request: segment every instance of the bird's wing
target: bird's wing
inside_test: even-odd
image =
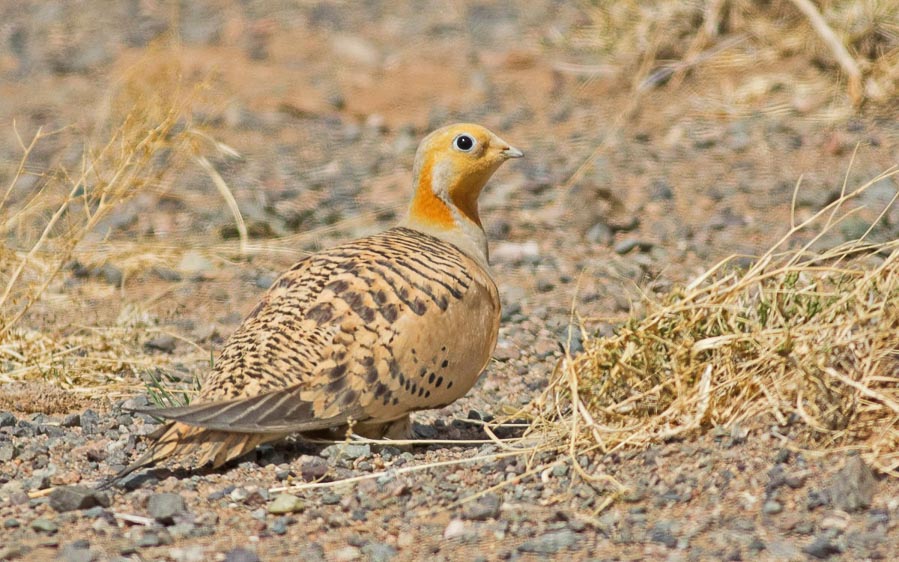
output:
[[[226,431],[257,433],[308,431],[370,419],[391,419],[429,404],[421,402],[424,392],[410,381],[415,354],[425,352],[428,330],[435,323],[446,323],[449,311],[467,306],[461,302],[472,283],[469,261],[454,247],[429,236],[404,229],[396,229],[327,250],[304,260],[280,277],[229,340],[194,405],[145,413],[200,427]]]
[[[358,419],[362,414],[361,408],[345,408],[338,415],[328,418],[316,417],[313,404],[301,398],[301,390],[295,386],[286,389],[268,392],[258,396],[234,399],[221,402],[208,402],[180,407],[136,410],[137,412],[208,429],[246,433],[271,433],[278,432],[289,433],[318,430],[345,423],[348,418]]]

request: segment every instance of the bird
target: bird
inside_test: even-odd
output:
[[[407,214],[395,227],[309,255],[278,277],[223,347],[218,360],[204,378],[198,397],[187,406],[139,410],[167,422],[153,435],[145,453],[108,482],[117,482],[132,471],[164,462],[178,462],[183,468],[220,467],[262,445],[292,435],[350,432],[369,438],[406,439],[411,438],[410,412],[444,407],[469,392],[490,360],[497,341],[501,312],[499,293],[489,267],[488,242],[479,213],[478,198],[489,179],[506,160],[523,157],[523,153],[483,126],[462,122],[437,129],[422,139],[413,161],[413,193]]]

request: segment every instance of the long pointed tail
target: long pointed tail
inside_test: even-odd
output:
[[[240,433],[206,429],[177,422],[169,424],[152,436],[155,440],[142,456],[110,479],[99,486],[100,490],[110,487],[132,472],[165,460],[176,460],[185,466],[193,468],[201,467],[211,462],[213,467],[216,468],[251,451],[261,444],[278,440],[288,435],[280,433]]]

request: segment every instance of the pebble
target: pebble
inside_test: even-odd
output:
[[[46,533],[51,534],[57,532],[59,526],[54,522],[44,518],[37,518],[31,522],[31,528],[37,531]]]
[[[550,532],[525,542],[518,547],[518,551],[537,554],[555,554],[562,550],[574,547],[577,543],[577,535],[573,531],[566,529]]]
[[[305,504],[300,498],[290,494],[282,493],[275,497],[275,498],[269,505],[267,509],[268,513],[275,514],[295,513],[303,511]]]
[[[462,517],[465,519],[482,521],[497,517],[500,513],[500,509],[501,501],[498,495],[490,493],[483,496],[477,500],[468,504],[463,508]]]
[[[660,521],[654,525],[649,534],[649,537],[651,541],[662,544],[669,548],[673,548],[677,545],[678,541],[672,532],[672,523],[663,521]]]
[[[765,514],[777,514],[783,512],[783,507],[781,503],[773,500],[770,500],[764,503],[762,510]]]
[[[455,538],[460,537],[465,534],[465,523],[460,519],[452,519],[448,524],[444,530],[443,538],[448,540]]]
[[[174,337],[166,334],[162,334],[147,341],[144,345],[145,348],[149,350],[154,350],[161,351],[165,353],[172,353],[176,347],[176,341]]]
[[[205,552],[205,548],[201,545],[189,545],[191,546],[178,547],[170,549],[167,555],[175,562],[203,562],[209,559]]]
[[[88,541],[81,539],[64,545],[60,551],[57,559],[66,562],[90,562],[95,559],[94,553],[90,552],[90,545]]]
[[[854,455],[848,458],[844,467],[835,474],[831,482],[830,495],[834,506],[848,512],[854,512],[870,507],[873,503],[876,486],[876,480],[872,471],[864,462],[860,456]]]
[[[86,435],[90,435],[95,433],[100,421],[99,415],[94,411],[90,409],[86,409],[80,416],[80,425],[82,429],[82,433]]]
[[[179,494],[173,493],[159,493],[150,495],[147,506],[148,512],[150,516],[163,525],[172,525],[175,517],[182,514],[186,513],[186,507],[183,499]]]
[[[343,443],[328,446],[322,450],[321,455],[332,461],[349,460],[354,460],[371,456],[371,446],[367,444]]]
[[[397,549],[387,544],[376,542],[372,542],[361,547],[361,553],[364,555],[367,562],[387,562],[397,556]]]
[[[7,462],[12,460],[16,455],[15,446],[11,443],[0,443],[0,462]]]
[[[66,512],[76,510],[83,510],[97,506],[101,506],[105,507],[110,505],[110,497],[105,493],[101,492],[82,486],[61,486],[53,489],[49,496],[49,506],[58,512]]]
[[[16,417],[12,413],[6,412],[0,412],[0,428],[7,427],[13,427],[16,425],[17,421]]]
[[[828,558],[832,555],[840,553],[840,549],[832,542],[830,538],[825,535],[819,535],[808,545],[801,550],[807,554],[815,558],[822,559]]]
[[[520,263],[524,262],[531,263],[535,263],[539,262],[540,256],[539,246],[535,240],[529,240],[521,243],[513,242],[503,242],[496,245],[495,248],[491,248],[491,259],[497,262],[516,263]]]
[[[357,547],[351,546],[346,546],[331,553],[331,558],[336,562],[350,562],[359,559],[362,555],[361,551]]]
[[[613,247],[613,251],[618,254],[621,255],[627,254],[633,250],[637,249],[642,252],[646,252],[652,249],[653,243],[636,238],[628,237],[616,243]]]

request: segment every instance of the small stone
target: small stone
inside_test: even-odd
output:
[[[164,334],[151,339],[144,344],[144,348],[150,350],[156,350],[171,354],[176,348],[176,341],[174,337],[170,335]]]
[[[172,525],[175,517],[186,512],[185,504],[183,499],[179,494],[173,493],[158,493],[150,496],[148,503],[148,514],[159,522],[165,525]]]
[[[7,427],[13,427],[16,425],[17,421],[16,417],[12,414],[8,412],[0,412],[0,428]]]
[[[876,485],[876,480],[873,472],[858,455],[849,457],[843,468],[838,471],[831,481],[830,493],[834,506],[847,512],[858,511],[870,507],[873,501]]]
[[[387,562],[393,559],[397,554],[397,549],[387,544],[374,542],[366,545],[362,546],[361,551],[367,562]]]
[[[509,242],[498,243],[495,248],[491,248],[491,258],[497,262],[518,263],[538,263],[540,258],[539,246],[535,240],[529,240],[521,243]]]
[[[443,538],[448,540],[459,537],[465,534],[465,526],[464,522],[460,519],[452,519],[449,523],[445,529],[443,534]]]
[[[595,244],[610,245],[614,240],[614,234],[611,228],[604,222],[599,222],[595,224],[587,231],[585,236],[588,242]]]
[[[538,554],[555,554],[564,549],[568,549],[576,545],[577,541],[577,535],[571,530],[566,529],[562,530],[550,532],[525,542],[518,547],[519,551]]]
[[[677,538],[672,533],[671,524],[666,522],[659,522],[654,525],[649,534],[649,538],[654,542],[662,544],[669,548],[674,548],[677,544]]]
[[[10,461],[14,458],[16,454],[14,445],[11,443],[5,442],[0,445],[0,462],[6,462]]]
[[[161,545],[161,540],[159,536],[156,532],[150,531],[145,531],[137,541],[137,546],[142,547],[153,547]]]
[[[488,519],[495,518],[499,515],[501,502],[500,498],[495,494],[487,494],[474,502],[467,504],[463,510],[462,515],[464,519],[483,521]]]
[[[81,423],[81,419],[80,414],[76,413],[71,413],[66,415],[60,425],[67,428],[76,427],[80,427]]]
[[[171,549],[168,554],[171,559],[175,562],[203,562],[209,559],[205,552],[205,548],[200,545],[192,545],[190,546],[177,547]]]
[[[306,481],[311,481],[316,480],[326,475],[329,469],[327,462],[320,457],[316,457],[305,455],[301,459],[300,471],[302,478]]]
[[[83,434],[88,435],[95,433],[100,420],[99,415],[94,411],[90,409],[86,409],[80,416],[80,422]]]
[[[191,274],[195,274],[207,272],[213,269],[213,265],[211,261],[206,258],[201,254],[195,251],[189,251],[182,257],[177,270]]]
[[[771,500],[765,502],[762,509],[765,514],[777,514],[782,512],[783,508],[782,504],[777,501]]]
[[[824,535],[819,535],[808,545],[801,550],[807,554],[819,559],[825,559],[833,555],[841,552],[838,546],[831,542],[830,538]]]
[[[13,518],[9,518],[4,521],[3,527],[9,529],[16,528],[20,528],[21,524],[17,519]]]
[[[78,540],[71,543],[64,545],[61,550],[57,559],[66,562],[92,562],[94,555],[90,550],[90,543],[86,540]]]
[[[279,517],[269,526],[269,530],[273,533],[277,535],[282,535],[286,534],[287,528],[287,521],[288,521],[286,517]]]
[[[261,562],[260,558],[255,552],[242,548],[235,548],[225,553],[225,557],[224,562]]]
[[[644,252],[651,250],[653,246],[653,243],[635,238],[630,237],[622,240],[614,245],[613,251],[620,255],[623,255],[628,253],[635,249]]]
[[[56,533],[58,529],[58,525],[54,522],[50,520],[43,518],[39,518],[32,521],[30,527],[36,531],[45,533],[50,534]]]
[[[331,558],[336,562],[350,562],[359,559],[362,555],[361,551],[357,547],[351,546],[346,546],[331,553]]]
[[[86,509],[99,505],[108,506],[110,501],[107,495],[101,492],[82,486],[60,486],[52,490],[49,496],[49,505],[58,512],[65,512]]]
[[[437,439],[439,436],[438,430],[434,426],[430,425],[426,425],[418,423],[413,423],[412,428],[413,434],[417,437],[421,439]]]
[[[269,505],[267,509],[268,513],[275,514],[295,513],[303,511],[305,504],[300,498],[290,494],[282,493],[277,496]]]

